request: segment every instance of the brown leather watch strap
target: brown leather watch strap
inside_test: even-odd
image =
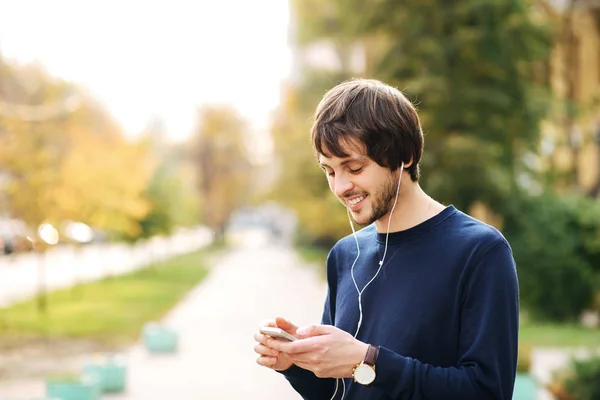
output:
[[[376,362],[379,351],[379,347],[375,346],[369,344],[366,355],[365,356],[364,362],[369,365],[374,366]]]

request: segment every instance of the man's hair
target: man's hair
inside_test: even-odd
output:
[[[401,163],[408,164],[412,159],[412,165],[406,169],[413,181],[419,180],[419,163],[423,153],[424,140],[419,118],[414,106],[399,90],[377,80],[365,79],[355,79],[339,84],[326,93],[316,109],[315,121],[311,130],[312,143],[317,155],[344,157],[349,156],[343,149],[353,140],[357,140],[364,145],[368,156],[380,165],[394,171],[400,167]],[[324,148],[330,153],[326,155]]]

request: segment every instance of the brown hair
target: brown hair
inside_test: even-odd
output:
[[[380,165],[394,171],[399,168],[402,162],[406,164],[412,160],[412,165],[406,169],[414,182],[419,179],[419,163],[422,156],[424,141],[419,118],[414,106],[399,90],[379,81],[370,79],[355,79],[339,84],[326,93],[316,109],[315,121],[311,130],[312,143],[317,155],[321,154],[327,156],[348,157],[343,148],[354,138],[365,145],[368,156]],[[331,154],[324,153],[325,147]]]

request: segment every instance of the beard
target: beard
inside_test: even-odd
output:
[[[357,224],[365,226],[372,224],[383,217],[390,212],[394,204],[396,197],[398,182],[394,174],[391,173],[386,181],[381,186],[377,192],[369,195],[371,202],[371,210],[370,214],[363,217],[356,215],[354,212],[350,211],[352,218]]]

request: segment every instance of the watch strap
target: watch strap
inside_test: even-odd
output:
[[[364,363],[369,365],[371,366],[375,366],[379,351],[379,347],[368,344],[368,348],[364,359]]]

